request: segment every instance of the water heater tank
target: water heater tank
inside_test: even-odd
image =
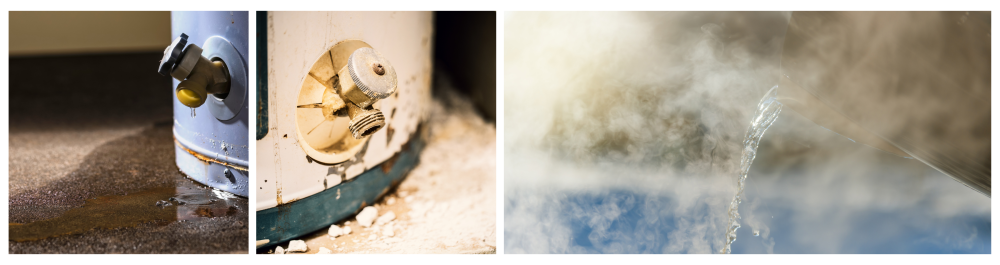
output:
[[[249,102],[247,66],[248,46],[248,12],[172,12],[171,19],[174,41],[165,51],[159,67],[160,74],[173,76],[173,96],[174,124],[173,129],[177,165],[182,172],[192,179],[208,186],[245,197],[249,196],[248,107]],[[206,90],[199,95],[192,90]],[[200,102],[191,103],[190,98],[195,98]]]
[[[329,226],[358,212],[361,208],[371,205],[394,185],[398,185],[417,161],[417,155],[423,146],[418,129],[430,99],[432,32],[432,12],[258,12],[258,55],[256,181],[256,238],[259,247],[274,245]]]

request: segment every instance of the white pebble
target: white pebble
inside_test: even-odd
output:
[[[376,218],[378,214],[376,209],[371,206],[366,206],[356,217],[356,219],[361,226],[365,227],[369,227]]]
[[[303,240],[293,240],[289,242],[289,245],[286,251],[287,252],[304,252],[308,251],[308,248],[306,244]]]
[[[395,216],[394,212],[390,211],[388,211],[388,212],[379,217],[375,222],[375,225],[382,225],[389,222],[390,221],[394,220],[396,216]]]
[[[336,238],[337,237],[345,234],[342,228],[341,228],[334,224],[335,225],[331,225],[328,231],[328,235],[332,238]]]
[[[342,235],[347,235],[351,233],[351,227],[347,226],[343,227],[342,231]]]
[[[368,239],[369,241],[373,241],[373,240],[377,239],[377,236],[374,234],[373,234],[369,236]]]
[[[414,196],[408,196],[404,198],[404,200],[407,204],[408,203],[412,202],[414,198],[412,197]]]
[[[331,250],[324,247],[320,247],[318,253],[316,254],[332,254],[332,252]]]
[[[274,254],[285,254],[285,253],[284,249],[280,246],[277,246],[274,252]]]
[[[393,205],[395,203],[395,199],[390,197],[390,198],[387,199],[386,204],[389,205]]]

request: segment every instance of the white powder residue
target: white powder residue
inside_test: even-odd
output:
[[[324,247],[320,247],[318,253],[316,254],[332,254],[332,252],[331,250]]]
[[[352,234],[344,234],[334,238],[323,232],[315,233],[305,237],[306,242],[315,249],[322,247],[333,248],[335,253],[496,253],[496,126],[481,119],[467,100],[444,94],[447,105],[435,101],[425,125],[426,145],[420,154],[420,161],[396,190],[365,209],[354,218],[357,222],[343,222],[341,230],[353,229],[359,232]]]
[[[375,225],[383,225],[395,219],[396,217],[393,211],[388,211],[377,219],[376,218]]]

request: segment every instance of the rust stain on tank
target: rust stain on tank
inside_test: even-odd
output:
[[[221,161],[208,157],[189,149],[184,146],[174,137],[174,141],[176,145],[193,156],[206,163],[214,163],[218,164],[238,170],[246,172],[249,172],[248,168],[228,163]]]
[[[282,190],[279,186],[276,191],[276,199],[277,205],[282,205],[283,203],[281,194],[282,192]]]
[[[397,153],[387,160],[381,165],[382,171],[383,173],[387,174],[391,171],[393,166],[398,159],[399,159],[400,155],[401,152],[397,152]]]

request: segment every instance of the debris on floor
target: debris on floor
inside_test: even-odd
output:
[[[287,249],[286,252],[304,252],[308,251],[308,248],[306,244],[303,240],[293,240],[291,241],[290,241]]]
[[[385,226],[382,231],[382,235],[386,237],[390,237],[394,236],[394,232],[393,225],[391,224],[389,224]]]
[[[350,234],[351,230],[350,226],[346,226],[346,225],[342,228],[334,224],[328,229],[328,235],[329,235],[331,239],[333,239],[339,236],[344,235]]]
[[[356,217],[356,219],[361,226],[366,227],[370,227],[372,223],[376,218],[378,213],[374,206],[368,206],[363,208],[363,209]]]
[[[334,253],[471,253],[484,254],[496,252],[496,132],[494,124],[484,121],[475,111],[467,99],[445,93],[434,101],[427,121],[425,121],[427,146],[421,151],[419,163],[398,187],[370,206],[364,207],[358,215],[343,222],[335,224],[328,230],[318,231],[300,238],[312,249],[307,254],[319,253],[319,248],[324,247]],[[334,236],[334,225],[341,230],[341,235]]]
[[[332,252],[331,250],[324,247],[320,247],[318,253],[316,254],[332,254]]]
[[[388,212],[384,214],[377,219],[376,218],[375,224],[376,226],[383,225],[395,219],[396,216],[395,216],[394,212],[390,211],[388,211]]]

